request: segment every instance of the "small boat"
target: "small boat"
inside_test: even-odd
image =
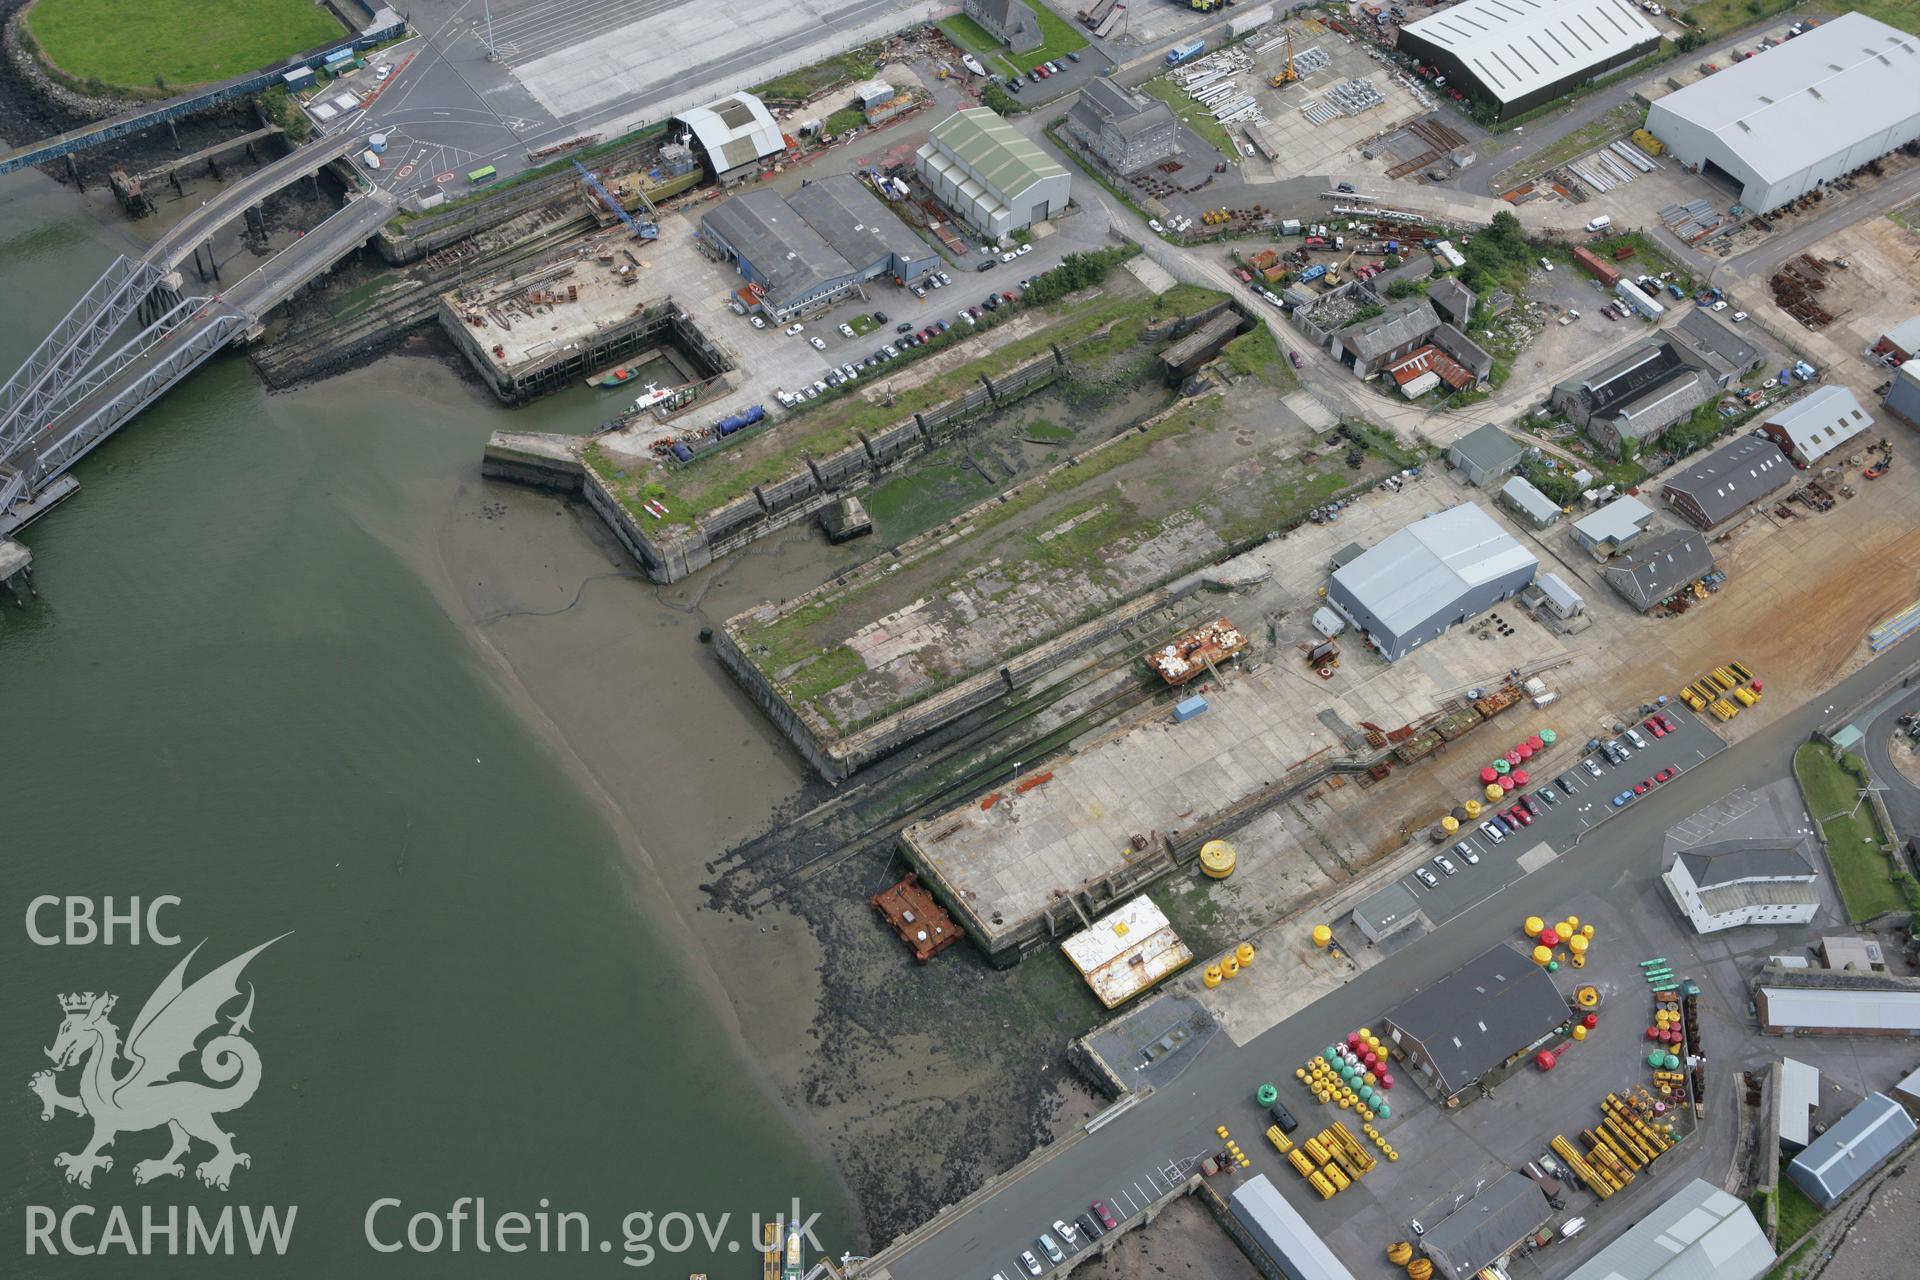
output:
[[[974,75],[983,77],[987,74],[985,68],[971,53],[962,56],[962,64]]]
[[[592,387],[605,388],[617,387],[623,385],[632,379],[635,371],[622,367],[614,369],[596,377],[587,378],[587,384]]]
[[[660,388],[656,383],[649,382],[634,403],[635,410],[644,411],[669,400],[673,394],[673,390]]]

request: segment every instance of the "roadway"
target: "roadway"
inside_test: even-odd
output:
[[[170,271],[175,269],[212,235],[247,208],[259,203],[289,184],[316,171],[361,146],[370,126],[304,144],[284,157],[223,186],[215,196],[187,214],[148,249],[143,258]]]
[[[1076,1132],[987,1195],[942,1215],[904,1238],[897,1257],[890,1247],[858,1273],[865,1280],[985,1280],[997,1271],[1009,1277],[1022,1275],[1017,1258],[1055,1218],[1071,1219],[1101,1198],[1119,1215],[1125,1196],[1164,1184],[1159,1170],[1176,1170],[1213,1142],[1210,1134],[1230,1103],[1242,1100],[1251,1082],[1272,1077],[1276,1064],[1297,1061],[1304,1047],[1328,1043],[1402,1000],[1421,984],[1415,976],[1446,975],[1505,935],[1538,904],[1604,896],[1617,901],[1638,892],[1645,878],[1647,851],[1660,848],[1666,831],[1703,805],[1742,787],[1758,788],[1789,773],[1792,749],[1829,718],[1825,707],[1861,699],[1920,660],[1920,636],[1902,643],[1831,689],[1819,702],[1801,705],[1752,739],[1699,760],[1672,783],[1610,816],[1603,826],[1576,834],[1577,856],[1558,856],[1534,873],[1501,888],[1303,1011],[1239,1047],[1219,1035],[1205,1042],[1182,1074],[1090,1134]],[[1581,1246],[1590,1249],[1627,1222],[1608,1222]],[[1672,716],[1679,723],[1692,719],[1683,709]],[[1660,758],[1659,742],[1642,755]]]

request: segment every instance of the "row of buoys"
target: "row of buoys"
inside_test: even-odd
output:
[[[1252,966],[1257,951],[1251,943],[1243,942],[1232,951],[1207,967],[1203,973],[1203,985],[1209,989],[1217,988],[1223,981],[1233,979],[1244,969]]]

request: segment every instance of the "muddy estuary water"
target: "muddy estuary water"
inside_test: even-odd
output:
[[[0,955],[8,1034],[0,1039],[0,1259],[4,1275],[490,1276],[756,1275],[751,1218],[801,1203],[831,1251],[860,1245],[860,1221],[802,1109],[784,1105],[778,1079],[804,1061],[819,998],[816,955],[798,924],[696,913],[707,859],[764,823],[801,783],[800,771],[697,643],[701,621],[773,589],[828,550],[752,558],[667,596],[636,580],[577,510],[477,478],[481,443],[499,425],[582,431],[606,416],[610,402],[582,388],[511,415],[440,359],[401,355],[289,394],[269,396],[238,355],[205,366],[79,467],[80,494],[27,533],[43,599],[0,620],[0,702],[6,717]],[[144,1005],[196,943],[187,983],[272,938],[239,977],[221,1031],[252,995],[242,1034],[259,1056],[253,1100],[214,1117],[237,1153],[225,1191],[196,1175],[213,1148],[196,1141],[178,1178],[164,1172],[169,1120],[191,1112],[163,1099],[115,1111],[121,1131],[82,1187],[55,1158],[85,1151],[93,1125],[30,1092],[68,1018],[130,1036]],[[28,172],[0,182],[0,275],[11,301],[0,316],[0,355],[10,371],[133,234],[96,188],[87,201]],[[89,1039],[53,1087],[73,1096],[107,1051]],[[250,1256],[247,1228],[271,1213],[285,1234],[262,1237],[271,1264]],[[139,899],[140,937],[122,920],[106,946],[96,926]],[[232,1257],[189,1233],[189,1218],[213,1234],[229,1223]],[[190,989],[174,1022],[205,1043]]]

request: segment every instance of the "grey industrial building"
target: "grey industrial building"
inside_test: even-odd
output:
[[[1023,0],[963,0],[963,12],[989,34],[1007,45],[1015,53],[1029,52],[1044,43],[1044,33],[1034,12]]]
[[[1495,106],[1497,119],[1505,120],[1549,103],[1610,70],[1638,60],[1658,48],[1661,34],[1622,0],[1464,0],[1438,14],[1401,26],[1396,48],[1422,65],[1437,68],[1448,85]]]
[[[1623,456],[1627,442],[1653,438],[1716,397],[1720,388],[1716,376],[1671,340],[1661,336],[1637,343],[1618,355],[1551,389],[1549,406],[1584,430],[1590,438],[1616,456]]]
[[[1541,1187],[1523,1173],[1511,1171],[1426,1230],[1419,1240],[1420,1248],[1433,1264],[1435,1275],[1450,1280],[1468,1280],[1502,1257],[1551,1218],[1554,1211]]]
[[[749,292],[768,316],[781,322],[851,295],[868,281],[883,277],[904,283],[923,277],[940,265],[936,253],[878,201],[866,186],[849,174],[828,175],[786,197],[766,187],[749,191],[714,206],[701,216],[700,235],[716,254],[732,262],[755,290]]]
[[[1920,1037],[1920,979],[1881,973],[1861,973],[1814,968],[1789,968],[1769,962],[1754,980],[1753,997],[1763,1033],[1781,1035],[1818,1035]]]
[[[1369,941],[1378,943],[1414,925],[1420,918],[1420,903],[1409,888],[1398,880],[1364,899],[1353,908],[1352,914],[1356,926]]]
[[[1888,411],[1910,426],[1920,428],[1920,361],[1908,361],[1896,369],[1883,403]]]
[[[982,106],[959,110],[930,130],[929,141],[916,152],[916,171],[938,199],[975,230],[995,240],[1065,212],[1070,202],[1071,180],[1067,170],[995,112]]]
[[[1482,487],[1491,487],[1517,465],[1525,450],[1522,445],[1495,425],[1487,424],[1456,440],[1448,450],[1448,459],[1465,477],[1469,483]]]
[[[1763,354],[1731,327],[1720,322],[1709,308],[1688,309],[1679,321],[1665,331],[1665,336],[1690,354],[1696,363],[1710,370],[1719,386],[1724,389],[1733,381],[1758,368]]]
[[[1815,1139],[1788,1164],[1784,1174],[1823,1210],[1827,1210],[1899,1151],[1915,1133],[1916,1123],[1898,1103],[1883,1093],[1874,1092]]]
[[[1102,76],[1085,85],[1066,118],[1065,131],[1080,142],[1108,168],[1124,176],[1169,159],[1177,150],[1180,125],[1169,104]]]
[[[1571,527],[1575,540],[1598,558],[1610,558],[1631,544],[1647,531],[1654,514],[1651,508],[1632,495],[1621,495],[1611,502],[1574,522]]]
[[[1355,1280],[1350,1272],[1264,1174],[1256,1175],[1239,1186],[1228,1201],[1231,1217],[1286,1280]]]
[[[1524,477],[1512,476],[1504,483],[1499,492],[1501,502],[1534,529],[1544,529],[1557,522],[1563,514],[1560,507]]]
[[[1709,1182],[1698,1178],[1643,1208],[1630,1228],[1566,1277],[1570,1280],[1758,1280],[1774,1266],[1775,1252],[1747,1203]]]
[[[1808,467],[1873,429],[1873,421],[1848,388],[1838,384],[1826,384],[1769,411],[1756,428],[1785,453],[1799,469]]]
[[[1701,530],[1711,532],[1727,528],[1745,518],[1759,503],[1793,481],[1793,467],[1777,446],[1761,435],[1746,435],[1712,452],[1707,458],[1663,482],[1662,496],[1677,513]]]
[[[1532,582],[1539,562],[1477,504],[1462,504],[1402,528],[1331,575],[1326,599],[1391,662],[1456,625],[1513,596]]]
[[[1383,311],[1369,319],[1333,330],[1329,339],[1329,349],[1334,358],[1350,366],[1359,377],[1365,379],[1410,353],[1433,335],[1440,322],[1431,304],[1423,297],[1404,301],[1387,303]]]
[[[1603,579],[1633,608],[1645,613],[1714,570],[1715,563],[1705,537],[1694,530],[1670,530],[1611,558],[1602,571]]]
[[[1481,1079],[1550,1040],[1569,1019],[1569,1005],[1545,970],[1511,946],[1501,943],[1383,1015],[1390,1040],[1403,1051],[1409,1064],[1430,1082],[1442,1100],[1460,1096]]]
[[[1463,328],[1467,326],[1477,301],[1477,293],[1453,276],[1446,276],[1435,282],[1429,289],[1426,296],[1437,312],[1447,321],[1456,326]]]
[[[783,132],[759,98],[744,92],[681,113],[668,124],[670,136],[690,135],[710,178],[724,185],[741,181],[757,172],[762,162],[783,153],[787,149]]]
[[[1848,11],[1757,57],[1734,63],[1652,103],[1645,126],[1675,159],[1739,189],[1741,203],[1754,213],[1769,213],[1920,136],[1920,98],[1912,90],[1920,71],[1920,39],[1865,15]]]

